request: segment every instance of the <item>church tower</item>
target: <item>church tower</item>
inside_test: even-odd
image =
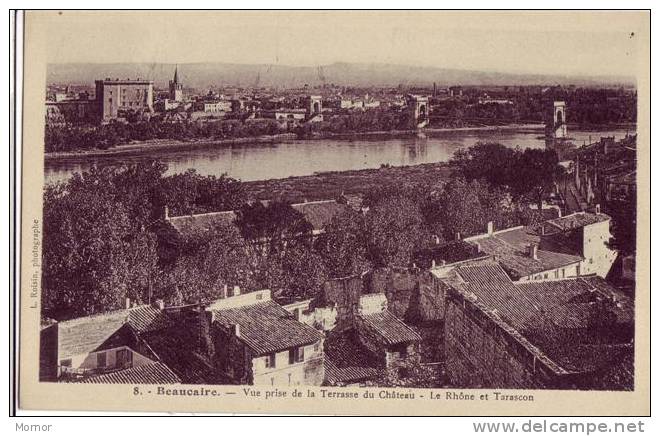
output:
[[[174,76],[173,80],[169,80],[169,98],[174,101],[179,102],[183,101],[183,87],[178,78],[178,64],[175,68]]]

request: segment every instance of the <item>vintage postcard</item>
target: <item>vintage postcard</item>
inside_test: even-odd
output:
[[[20,407],[24,409],[392,415],[650,415],[650,150],[650,12],[640,11],[554,11],[27,11],[24,17],[22,184],[20,314]]]

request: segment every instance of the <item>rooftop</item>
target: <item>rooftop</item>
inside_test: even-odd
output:
[[[366,325],[374,331],[379,337],[384,345],[393,345],[410,342],[419,342],[423,338],[414,330],[387,310],[375,313],[358,315]]]
[[[189,234],[198,231],[210,231],[222,226],[234,225],[237,215],[235,211],[223,211],[200,214],[170,217],[168,220],[173,227],[181,234]],[[303,214],[305,218],[312,226],[314,231],[318,232],[324,229],[334,217],[346,210],[350,208],[348,205],[340,203],[334,200],[323,200],[294,204],[290,205],[296,210]]]
[[[545,221],[533,227],[533,229],[537,234],[550,235],[562,232],[567,232],[590,225],[610,220],[611,218],[607,215],[603,213],[579,212],[575,213],[551,220]]]
[[[118,371],[82,378],[77,381],[79,383],[116,384],[177,384],[182,382],[165,364],[158,362],[142,365]]]
[[[475,245],[461,240],[456,240],[434,246],[417,252],[414,256],[416,265],[422,268],[431,268],[434,260],[436,265],[440,265],[443,261],[448,264],[477,258],[484,256],[485,254],[479,251]]]
[[[239,339],[245,343],[256,355],[261,356],[299,346],[308,345],[323,339],[323,334],[311,327],[298,321],[286,310],[275,302],[269,301],[246,306],[217,310],[213,310],[213,321],[225,326],[240,325]]]
[[[324,200],[320,201],[314,201],[296,204],[293,204],[292,207],[303,214],[308,222],[310,223],[315,231],[321,231],[329,224],[334,217],[349,209],[348,205],[340,203],[334,200]]]
[[[560,268],[581,261],[582,257],[578,255],[556,251],[555,246],[552,252],[538,248],[536,259],[530,253],[530,244],[541,244],[541,240],[537,234],[526,227],[518,227],[497,232],[489,236],[488,235],[467,239],[470,243],[479,245],[480,250],[490,255],[494,255],[507,272],[517,279],[545,271]]]
[[[634,306],[632,300],[597,276],[586,276],[574,278],[539,282],[512,282],[497,263],[459,266],[455,270],[455,275],[444,278],[445,282],[458,291],[500,323],[504,323],[532,345],[529,350],[541,352],[566,371],[588,371],[598,367],[608,356],[607,350],[613,353],[628,344],[624,326],[633,327]]]
[[[379,374],[378,366],[379,364],[377,358],[367,349],[362,345],[356,335],[355,330],[347,330],[342,332],[331,332],[324,343],[325,361],[325,378],[330,384],[345,383],[354,383],[376,378]]]
[[[180,234],[190,234],[200,230],[204,232],[217,229],[218,227],[235,225],[236,213],[233,211],[225,211],[221,212],[216,212],[201,214],[170,217],[168,221]]]
[[[202,383],[214,383],[215,372],[207,357],[202,354],[199,332],[201,322],[200,317],[207,316],[204,310],[191,307],[183,307],[185,308],[168,313],[170,320],[166,328],[157,331],[153,330],[142,334],[141,338],[160,361],[167,365],[183,383],[191,384]]]
[[[128,309],[124,309],[58,322],[59,336],[59,349],[60,357],[67,357],[91,352],[109,346],[109,341],[116,339],[116,334],[122,334],[119,330],[126,326],[134,332],[138,333],[155,330],[163,327],[167,321],[167,317],[160,310],[148,305],[143,305]]]

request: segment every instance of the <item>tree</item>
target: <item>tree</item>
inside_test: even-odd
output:
[[[493,222],[495,228],[500,229],[521,225],[527,225],[534,224],[539,218],[538,212],[532,210],[525,204],[518,203],[503,189],[492,186],[483,180],[473,180],[469,182],[461,177],[453,177],[445,186],[442,192],[428,197],[423,206],[423,211],[428,227],[438,235],[447,240],[454,240],[457,234],[466,237],[485,232],[488,222]]]
[[[62,319],[110,310],[123,306],[126,298],[138,303],[147,302],[157,293],[163,293],[157,289],[164,276],[175,270],[181,275],[187,272],[205,277],[205,281],[189,280],[199,286],[220,280],[239,282],[229,271],[240,273],[239,262],[227,252],[221,256],[217,250],[227,250],[235,246],[223,240],[215,245],[206,245],[202,250],[210,258],[192,259],[185,244],[172,250],[168,243],[174,236],[170,226],[161,219],[163,207],[172,199],[178,199],[190,210],[223,208],[243,202],[243,190],[238,181],[224,177],[205,177],[192,173],[179,177],[163,177],[168,167],[156,161],[117,167],[92,167],[89,171],[74,174],[68,182],[47,186],[44,192],[43,291],[44,313],[57,319]],[[188,294],[183,294],[182,299],[191,300],[192,284]],[[233,228],[234,233],[242,243],[241,235]],[[231,235],[225,228],[221,234]]]
[[[306,245],[298,244],[288,249],[282,258],[281,266],[283,274],[283,286],[279,294],[280,300],[284,302],[288,301],[292,302],[315,297],[322,291],[323,285],[328,279],[327,269],[326,269],[323,258]]]
[[[386,266],[406,266],[410,263],[413,252],[421,247],[426,238],[423,219],[417,204],[404,197],[387,197],[371,207],[366,217],[367,252],[369,260],[377,267]]]
[[[543,200],[552,188],[555,181],[560,176],[563,169],[559,164],[557,155],[554,150],[546,149],[525,149],[516,161],[513,170],[516,176],[511,179],[511,188],[514,195],[520,197],[527,197],[536,202],[539,210],[542,209]]]
[[[482,190],[487,188],[484,183],[476,180],[469,182],[462,178],[458,177],[452,179],[445,187],[436,204],[437,216],[446,240],[454,240],[457,233],[464,237],[483,232],[488,221],[488,210],[482,203]]]
[[[494,187],[508,190],[518,200],[527,198],[536,203],[541,211],[543,201],[555,182],[563,174],[563,168],[559,164],[556,151],[547,149],[526,149],[522,151],[518,149],[512,149],[496,143],[477,143],[476,145],[465,150],[458,150],[451,159],[450,164],[455,170],[456,175],[463,177],[468,181],[477,180],[484,180]]]
[[[479,142],[470,148],[457,150],[450,161],[450,165],[461,175],[468,181],[479,179],[483,179],[494,186],[510,186],[516,176],[513,171],[520,152],[516,150],[497,143],[483,143]]]
[[[162,180],[157,203],[161,213],[164,206],[169,206],[171,215],[183,215],[195,213],[201,213],[232,210],[238,209],[246,203],[246,195],[243,185],[235,179],[222,175],[218,177],[214,176],[204,176],[197,174],[194,169],[190,169],[185,172],[165,177]]]
[[[636,195],[632,195],[631,197],[624,201],[617,202],[610,207],[608,211],[612,218],[612,237],[608,244],[609,248],[619,251],[623,256],[625,256],[636,253],[636,235],[637,227],[636,218],[637,208]]]
[[[245,205],[237,211],[236,224],[240,230],[243,237],[248,241],[267,247],[270,251],[279,252],[284,250],[287,245],[299,243],[305,243],[311,241],[312,227],[303,214],[295,209],[289,203],[274,201],[265,206],[260,201]]]
[[[44,195],[43,278],[43,311],[46,316],[63,319],[105,311],[122,307],[127,297],[140,302],[148,298],[149,289],[157,272],[157,260],[155,238],[150,234],[135,229],[124,206],[116,203],[109,192],[77,190],[69,192],[60,186],[47,187]]]
[[[159,296],[171,304],[188,304],[197,302],[214,300],[222,297],[222,292],[225,286],[230,289],[237,285],[247,290],[256,290],[258,284],[254,276],[254,272],[250,267],[252,254],[235,226],[227,224],[221,224],[209,230],[189,233],[184,238],[183,245],[187,246],[167,274],[166,284],[159,292]]]
[[[324,262],[330,277],[336,278],[343,277],[366,271],[370,266],[366,258],[366,227],[363,215],[348,208],[346,211],[334,217],[325,229],[325,233],[319,237],[316,243],[317,250]]]

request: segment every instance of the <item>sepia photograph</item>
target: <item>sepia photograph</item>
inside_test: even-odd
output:
[[[296,388],[312,398],[353,398],[373,388],[378,400],[469,400],[472,390],[487,390],[492,402],[533,403],[542,391],[647,392],[649,343],[638,339],[649,332],[637,317],[648,319],[648,258],[638,259],[638,240],[648,240],[649,228],[638,227],[638,179],[648,205],[649,120],[640,118],[640,104],[647,112],[650,14],[642,11],[154,11],[42,11],[25,13],[26,58],[30,57],[31,36],[43,42],[34,56],[44,65],[33,87],[39,143],[24,143],[23,178],[31,176],[35,215],[23,215],[24,245],[38,274],[27,273],[21,281],[38,324],[31,328],[30,378],[37,386],[93,392],[100,385],[118,385],[135,394],[177,396],[205,387],[242,388],[234,397],[267,392],[274,398]]]

